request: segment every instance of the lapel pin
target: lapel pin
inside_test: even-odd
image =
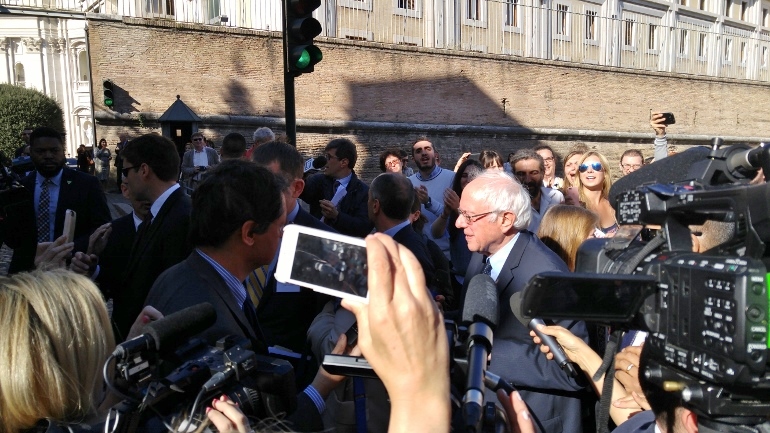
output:
[[[67,182],[68,185],[72,183],[72,181],[70,180],[68,181]]]

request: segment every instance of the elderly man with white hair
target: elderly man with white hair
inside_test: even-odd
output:
[[[260,145],[270,142],[275,141],[276,137],[274,132],[270,128],[266,127],[260,127],[254,131],[253,136],[253,144],[244,154],[244,159],[251,160],[253,151],[255,149]]]

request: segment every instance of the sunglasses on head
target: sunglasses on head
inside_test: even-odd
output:
[[[581,173],[587,171],[590,166],[594,171],[602,171],[603,168],[601,163],[599,162],[592,162],[594,163],[582,164],[578,168]]]

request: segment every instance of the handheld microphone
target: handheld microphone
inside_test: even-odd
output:
[[[534,332],[541,340],[543,344],[549,347],[550,351],[553,355],[555,360],[561,369],[566,371],[569,376],[574,378],[578,377],[578,372],[574,366],[569,360],[561,345],[556,340],[553,336],[545,334],[537,328],[540,325],[546,325],[542,319],[536,318],[530,318],[524,315],[521,303],[522,301],[522,292],[518,292],[513,294],[510,300],[510,307],[515,317],[524,325]]]
[[[312,170],[319,170],[324,167],[327,163],[327,158],[323,155],[321,156],[307,159],[304,164],[304,174]]]
[[[136,353],[147,351],[155,351],[161,353],[166,353],[174,349],[195,335],[207,329],[215,323],[217,315],[213,306],[209,303],[201,303],[178,311],[147,325],[145,333],[133,339],[118,345],[113,353],[116,358],[124,358]]]
[[[484,410],[484,384],[488,355],[492,348],[493,334],[499,320],[498,299],[496,284],[489,275],[481,274],[473,277],[469,283],[463,308],[462,321],[469,324],[468,351],[467,358],[468,362],[467,383],[465,394],[463,400],[463,416],[467,432],[481,432]]]

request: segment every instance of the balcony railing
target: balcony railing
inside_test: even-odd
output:
[[[316,15],[327,37],[431,48],[466,51],[644,70],[770,82],[770,28],[725,18],[725,23],[716,24],[716,14],[694,14],[692,19],[674,19],[675,14],[669,10],[644,13],[632,7],[617,14],[606,14],[599,5],[573,1],[566,5],[554,0],[548,9],[535,0],[461,0],[459,10],[433,9],[433,0],[337,0],[331,4],[325,0]],[[206,25],[236,27],[264,30],[281,30],[281,0],[0,0],[0,5],[12,7],[103,14],[144,18],[160,18]]]

